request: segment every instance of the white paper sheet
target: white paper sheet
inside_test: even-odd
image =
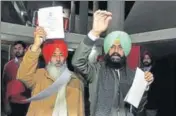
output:
[[[147,87],[148,83],[145,79],[144,77],[144,73],[141,69],[137,68],[134,80],[133,79],[133,83],[124,100],[125,101],[137,108],[138,108],[140,102],[145,91]]]
[[[50,86],[39,93],[37,95],[33,96],[32,97],[25,100],[23,101],[28,102],[34,101],[41,100],[48,97],[57,92],[59,91],[57,90],[60,90],[63,86],[67,84],[71,78],[71,74],[69,70],[67,69],[69,68],[66,68],[58,79],[51,85]]]
[[[63,8],[60,6],[56,6],[58,7],[51,7],[43,8],[39,9],[38,14],[38,18],[39,26],[44,27],[45,32],[46,30],[47,35],[46,39],[60,38],[60,39],[65,37],[64,33],[63,20]]]

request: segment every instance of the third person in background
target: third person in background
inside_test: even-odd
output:
[[[147,101],[148,101],[145,108],[144,112],[144,116],[156,116],[157,114],[157,108],[158,110],[157,101],[157,97],[156,88],[156,84],[154,81],[151,86],[148,93],[148,97]],[[143,51],[145,52],[143,53],[141,58],[142,66],[143,71],[148,71],[152,72],[155,78],[156,81],[156,68],[153,66],[155,66],[154,63],[151,53],[147,51]]]
[[[4,83],[2,83],[4,90],[4,96],[3,94],[4,99],[3,100],[5,113],[9,116],[25,116],[27,112],[29,104],[21,102],[22,99],[26,99],[26,97],[30,97],[31,91],[23,86],[24,87],[22,91],[22,88],[18,88],[18,86],[16,86],[16,82],[18,81],[15,81],[17,77],[17,72],[21,62],[22,62],[23,58],[23,57],[25,54],[27,47],[26,43],[25,43],[22,41],[15,41],[13,47],[13,53],[15,57],[11,60],[5,64],[3,73],[2,82]],[[19,94],[13,94],[17,92],[17,90]]]

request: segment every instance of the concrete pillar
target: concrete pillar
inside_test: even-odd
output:
[[[54,1],[56,0],[52,1],[52,6],[56,6],[56,1]]]
[[[97,10],[99,9],[99,1],[93,1],[93,13]]]
[[[71,7],[70,20],[69,27],[69,31],[74,33],[75,29],[75,1],[71,1]]]
[[[87,30],[88,20],[88,1],[80,1],[79,12],[79,33],[82,34],[87,34]]]
[[[119,30],[123,30],[124,28],[124,22],[125,12],[124,10],[125,6],[125,2],[123,1],[108,1],[107,4],[107,10],[111,12],[112,12],[112,20],[107,31],[107,33],[109,33],[113,31]]]
[[[11,55],[12,45],[8,45],[8,61],[10,61],[11,57]]]

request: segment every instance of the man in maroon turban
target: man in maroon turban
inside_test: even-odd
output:
[[[34,35],[34,43],[30,46],[23,59],[22,63],[21,63],[18,71],[17,78],[21,81],[29,88],[31,88],[32,92],[32,97],[24,101],[27,102],[31,102],[27,115],[28,116],[64,116],[82,116],[84,115],[83,94],[83,87],[82,83],[78,78],[78,76],[74,73],[69,71],[66,64],[66,60],[68,56],[68,50],[67,45],[64,41],[63,39],[55,39],[44,41],[46,42],[43,41],[46,36],[46,33],[43,28],[39,27],[37,27],[35,32]],[[37,69],[39,55],[42,52],[46,65],[46,67],[41,69]],[[43,44],[42,50],[40,48],[41,44]]]
[[[158,76],[156,68],[154,64],[155,64],[154,60],[151,53],[148,51],[144,51],[144,53],[142,55],[141,59],[142,67],[141,67],[144,71],[148,71],[152,72],[155,78],[155,79],[154,83],[152,83],[148,93],[148,97],[147,101],[148,101],[145,107],[145,112],[144,110],[145,116],[156,116],[158,111],[158,93],[156,91],[160,90],[159,89],[156,84],[157,84],[156,81],[158,79],[156,79]]]

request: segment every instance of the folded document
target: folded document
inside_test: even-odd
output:
[[[38,18],[39,26],[44,27],[45,30],[47,34],[47,38],[46,39],[60,38],[64,38],[65,37],[64,33],[63,20],[63,8],[60,6],[54,6],[56,7],[51,7],[43,8],[39,9],[38,14]]]

